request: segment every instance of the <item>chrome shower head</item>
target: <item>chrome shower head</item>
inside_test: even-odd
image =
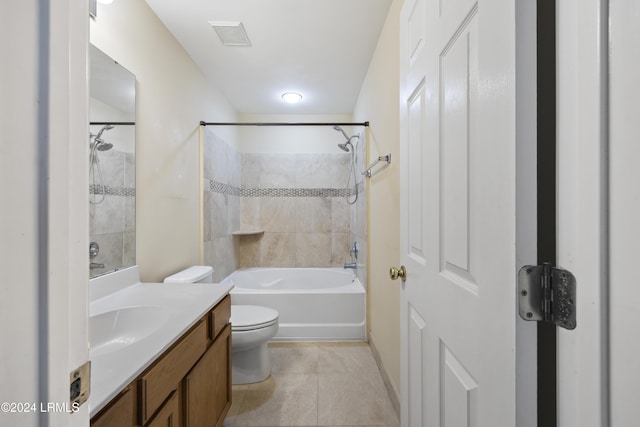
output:
[[[101,138],[102,132],[110,130],[116,127],[112,124],[105,124],[96,135],[90,133],[90,137],[94,138],[93,146],[96,150],[101,151],[107,151],[113,148],[113,144],[105,141]]]
[[[348,152],[350,151],[349,146],[352,146],[350,142],[348,141],[342,144],[338,144],[338,147],[342,150],[346,152]]]
[[[107,151],[113,148],[113,144],[105,141],[102,138],[96,137],[94,144],[96,150],[101,151]]]
[[[350,151],[349,146],[353,149],[353,145],[350,142],[353,137],[349,137],[339,125],[335,125],[334,124],[333,129],[342,133],[346,140],[346,142],[341,144],[338,144],[338,147],[342,150],[346,152]]]

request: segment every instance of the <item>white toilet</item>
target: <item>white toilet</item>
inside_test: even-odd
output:
[[[276,335],[278,328],[279,313],[273,309],[265,307],[252,305],[231,305],[232,341],[232,384],[246,384],[260,382],[269,377],[271,370],[271,366],[267,346],[267,342]],[[194,266],[163,279],[165,283],[213,283],[213,268],[209,266]]]
[[[260,382],[270,376],[271,366],[267,346],[267,342],[276,335],[278,328],[279,313],[273,309],[265,307],[252,305],[231,305],[232,340],[232,384],[246,384]]]

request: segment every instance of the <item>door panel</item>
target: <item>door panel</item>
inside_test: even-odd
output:
[[[425,353],[426,344],[427,340],[425,328],[426,324],[424,320],[420,315],[413,307],[409,307],[408,338],[408,363],[411,374],[408,378],[408,404],[409,408],[408,413],[408,425],[414,426],[425,425],[425,418],[423,401],[423,396],[425,396],[424,381],[423,361],[427,356]]]
[[[475,109],[476,104],[475,91],[469,90],[478,86],[474,79],[477,72],[475,61],[477,45],[474,41],[476,37],[475,8],[474,13],[457,29],[440,57],[441,82],[440,95],[440,102],[442,110],[442,130],[440,134],[440,143],[442,175],[440,188],[442,225],[440,240],[441,268],[443,274],[456,283],[472,291],[477,294],[477,288],[470,269],[470,229],[472,214],[470,207],[470,186],[471,162],[470,155],[471,139],[473,134],[472,117],[476,114]]]
[[[408,158],[407,171],[409,178],[407,182],[409,197],[407,201],[409,205],[408,214],[408,225],[412,233],[408,236],[409,240],[407,251],[410,257],[416,262],[425,265],[425,242],[426,238],[423,220],[425,214],[424,210],[423,171],[423,147],[421,143],[423,139],[423,126],[421,118],[424,114],[424,87],[420,85],[408,101]]]
[[[515,0],[444,1],[432,0],[406,0],[401,15],[401,261],[408,271],[401,293],[401,366],[402,426],[516,426],[516,309],[515,304],[516,252],[520,246],[536,246],[534,241],[516,242],[516,115]],[[519,425],[535,425],[534,418]],[[526,220],[536,221],[532,213]]]
[[[453,353],[441,342],[440,360],[441,362],[441,387],[440,394],[442,397],[443,426],[472,426],[472,420],[477,420],[477,399],[478,385],[471,375],[457,359]]]
[[[407,65],[405,78],[407,87],[412,89],[410,93],[414,94],[415,90],[423,79],[425,35],[426,14],[425,9],[427,1],[434,1],[432,0],[408,0],[404,6],[407,14],[406,21],[406,34],[408,34],[408,39],[402,44],[401,49],[407,59]]]

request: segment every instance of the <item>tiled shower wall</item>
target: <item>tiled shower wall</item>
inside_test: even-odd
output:
[[[204,135],[204,263],[214,267],[214,281],[218,282],[237,269],[239,255],[237,238],[232,236],[232,232],[240,228],[240,153],[209,129],[205,127]]]
[[[99,243],[100,251],[97,257],[93,258],[89,262],[104,264],[104,268],[94,268],[89,270],[91,277],[126,266],[135,265],[135,154],[120,152],[115,147],[108,151],[98,152],[104,187],[104,200],[98,204],[89,203],[90,217],[90,241]],[[90,201],[100,201],[103,196],[103,185],[90,185]],[[101,184],[96,169],[96,184]]]
[[[346,193],[345,186],[349,164],[349,154],[282,154],[244,153],[242,159],[241,229],[264,229],[264,234],[240,237],[240,267],[320,267],[341,266],[349,260],[349,207],[344,198]]]
[[[361,173],[365,166],[365,143],[357,144],[357,158],[356,175],[359,185],[358,203],[349,206],[344,197],[353,193],[353,180],[349,191],[345,188],[349,171],[351,155],[347,153],[292,154],[288,153],[240,153],[207,128],[204,135],[204,264],[215,266],[214,280],[219,281],[238,268],[263,267],[341,267],[351,260],[348,252],[355,240],[360,244],[358,277],[366,284],[366,209],[365,182]],[[258,234],[232,235],[234,231],[260,230]]]

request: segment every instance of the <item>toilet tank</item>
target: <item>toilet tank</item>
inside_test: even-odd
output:
[[[210,266],[193,266],[178,272],[164,279],[164,283],[213,283],[213,268]]]

